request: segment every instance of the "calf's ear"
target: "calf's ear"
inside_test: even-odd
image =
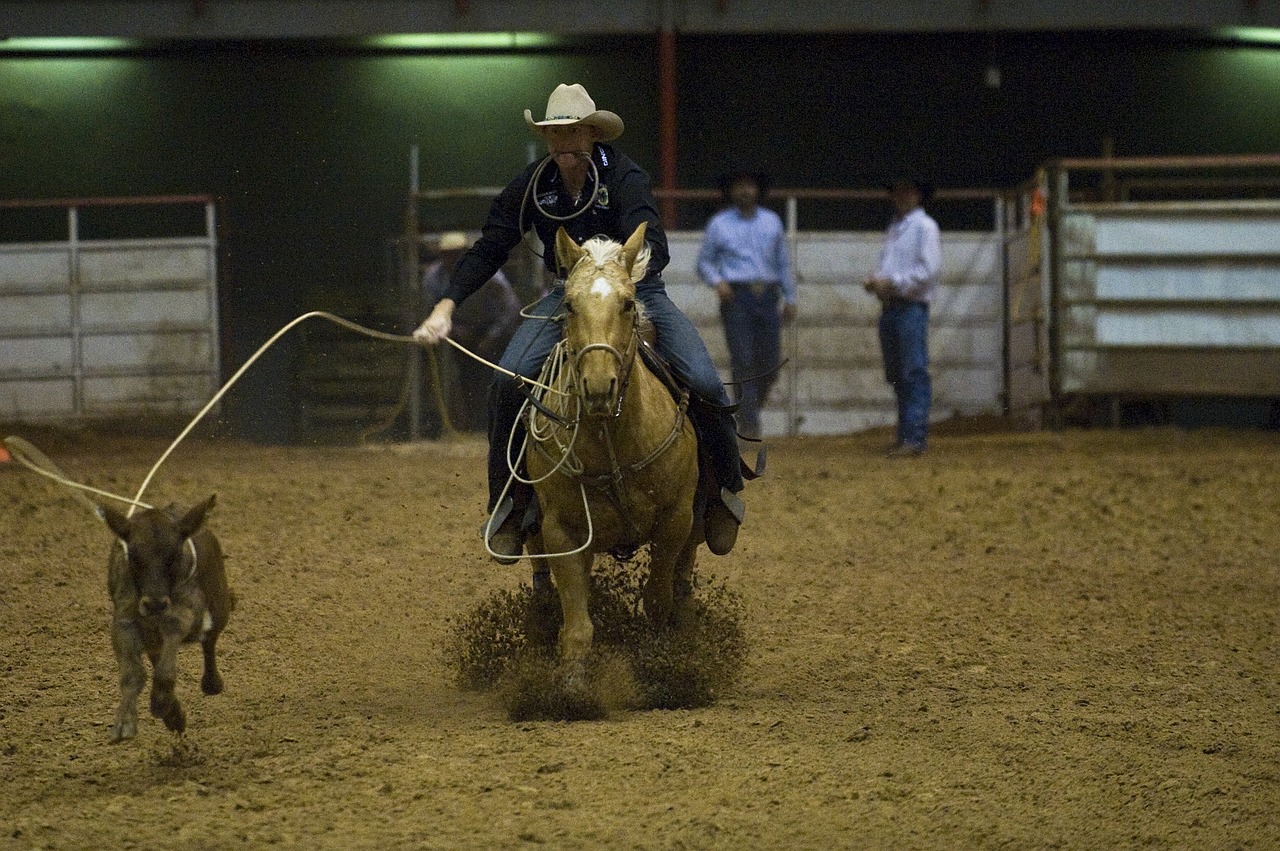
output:
[[[104,505],[97,506],[97,514],[118,537],[124,541],[127,537],[130,527],[130,521],[125,515],[114,509]]]
[[[178,522],[178,528],[181,535],[185,538],[191,536],[203,525],[207,512],[212,509],[216,501],[216,493],[190,509]]]

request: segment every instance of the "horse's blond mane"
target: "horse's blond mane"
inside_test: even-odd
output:
[[[613,240],[603,236],[597,236],[589,239],[580,247],[598,268],[609,262],[620,262],[623,245]],[[631,270],[631,283],[637,283],[646,276],[651,253],[650,245],[646,241],[638,253]]]

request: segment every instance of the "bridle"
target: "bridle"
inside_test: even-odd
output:
[[[562,357],[548,359],[558,363],[560,384],[572,389],[565,393],[577,411],[571,416],[560,420],[561,427],[570,432],[570,439],[565,443],[556,440],[535,422],[538,415],[537,408],[529,408],[529,437],[535,448],[564,475],[582,480],[611,483],[617,499],[624,474],[637,472],[657,460],[679,437],[687,414],[688,394],[684,393],[679,400],[671,428],[663,440],[642,458],[623,466],[618,460],[609,423],[621,415],[625,398],[638,359],[641,338],[640,315],[638,309],[633,316],[631,331],[625,348],[621,350],[609,343],[590,343],[576,350],[569,349],[567,338],[560,341]],[[608,453],[609,470],[599,473],[588,472],[573,449],[584,422],[584,407],[582,403],[582,389],[579,380],[581,359],[590,351],[606,351],[616,360],[620,373],[616,404],[609,417],[600,420],[600,435]],[[549,442],[556,442],[562,454],[560,458],[554,458],[544,445]]]
[[[639,312],[637,308],[633,313],[632,326],[626,349],[622,352],[609,343],[590,343],[575,351],[570,348],[571,361],[574,375],[581,375],[581,359],[588,353],[594,351],[604,351],[612,355],[617,363],[620,377],[616,403],[611,416],[616,419],[621,414],[623,401],[631,378],[638,352],[640,333]]]

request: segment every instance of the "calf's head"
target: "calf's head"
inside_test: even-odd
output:
[[[127,574],[137,592],[139,613],[144,616],[161,615],[169,608],[175,586],[190,578],[196,567],[194,547],[189,540],[203,525],[207,512],[213,507],[217,495],[213,495],[181,514],[174,505],[164,509],[155,508],[142,510],[131,517],[106,506],[100,507],[100,515],[123,545]]]

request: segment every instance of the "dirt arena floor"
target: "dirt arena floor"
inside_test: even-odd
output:
[[[357,448],[275,448],[209,440],[184,443],[159,472],[145,499],[189,503],[217,491],[211,526],[221,537],[240,605],[221,641],[225,694],[200,696],[198,649],[183,649],[179,686],[190,728],[178,739],[142,709],[137,739],[108,744],[117,691],[104,577],[110,534],[78,501],[12,462],[0,468],[0,848],[649,849],[1280,848],[1280,435],[1265,432],[1153,431],[940,435],[923,459],[883,459],[883,434],[771,441],[768,476],[748,487],[748,521],[731,556],[702,556],[699,568],[743,597],[751,655],[736,688],[705,710],[620,712],[598,722],[511,722],[491,694],[459,690],[441,653],[452,623],[492,593],[528,581],[527,566],[498,567],[479,550],[483,448],[477,439]],[[132,496],[167,439],[23,432],[76,480]]]

